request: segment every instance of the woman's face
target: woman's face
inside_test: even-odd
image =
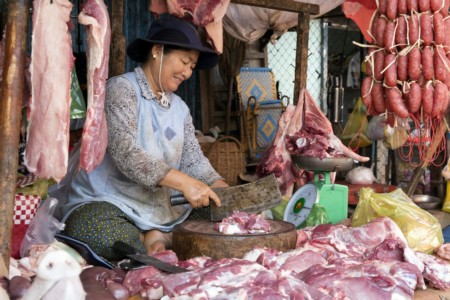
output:
[[[157,84],[157,89],[160,91],[159,80],[164,91],[173,92],[177,90],[179,85],[190,77],[196,65],[200,53],[196,50],[171,50],[170,52],[163,54],[162,63],[161,74],[159,79],[159,65],[161,61],[162,49],[161,47],[157,52],[152,74],[156,84]]]

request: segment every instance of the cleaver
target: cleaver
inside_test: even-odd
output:
[[[218,207],[211,200],[211,221],[220,221],[230,215],[235,211],[238,211],[252,213],[257,213],[276,206],[281,203],[282,198],[276,178],[273,173],[270,175],[250,183],[226,188],[212,188],[221,201],[222,206]],[[189,204],[182,194],[170,196],[171,205]]]
[[[112,248],[122,254],[132,259],[145,265],[152,266],[158,269],[166,272],[175,274],[176,273],[188,272],[188,269],[183,268],[167,263],[156,258],[148,255],[139,253],[134,247],[122,241],[115,241]]]

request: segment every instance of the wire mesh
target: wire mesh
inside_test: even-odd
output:
[[[289,31],[282,35],[275,44],[268,44],[268,66],[272,69],[279,84],[278,92],[289,97],[292,104],[293,102],[296,54],[297,38],[297,33],[294,31]],[[324,57],[323,52],[324,48],[322,42],[323,34],[320,20],[311,20],[310,23],[308,47],[307,88],[314,98],[317,100],[321,99],[324,91],[323,83],[324,77],[323,78]]]
[[[349,70],[349,63],[353,57],[359,66],[361,54],[359,49],[352,41],[361,41],[361,35],[359,31],[353,29],[352,24],[344,24],[338,25],[323,19],[314,19],[310,21],[308,48],[307,83],[307,89],[321,106],[322,110],[326,113],[327,109],[327,97],[331,79],[335,76],[340,76],[344,87],[350,90],[345,92],[350,95],[354,90],[359,90],[360,82],[360,74],[352,74]],[[268,66],[273,69],[277,81],[279,81],[279,92],[290,97],[291,103],[293,102],[296,54],[296,45],[297,33],[294,31],[289,31],[281,36],[275,44],[268,44]]]

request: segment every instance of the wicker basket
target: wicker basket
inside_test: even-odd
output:
[[[201,151],[202,149],[203,154],[207,157],[211,148],[211,147],[213,144],[213,142],[209,143],[200,143]]]
[[[245,154],[240,143],[236,138],[230,136],[226,136],[218,139],[212,144],[208,152],[207,157],[215,169],[226,181],[230,186],[234,186],[238,184],[239,180],[238,175],[245,171]]]

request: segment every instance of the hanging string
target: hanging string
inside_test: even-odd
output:
[[[162,67],[164,52],[164,45],[162,45],[162,49],[160,61],[159,72],[158,79],[161,92],[159,92],[157,93],[161,96],[160,103],[163,107],[169,107],[170,101],[170,99],[164,90],[161,84],[161,75]]]

